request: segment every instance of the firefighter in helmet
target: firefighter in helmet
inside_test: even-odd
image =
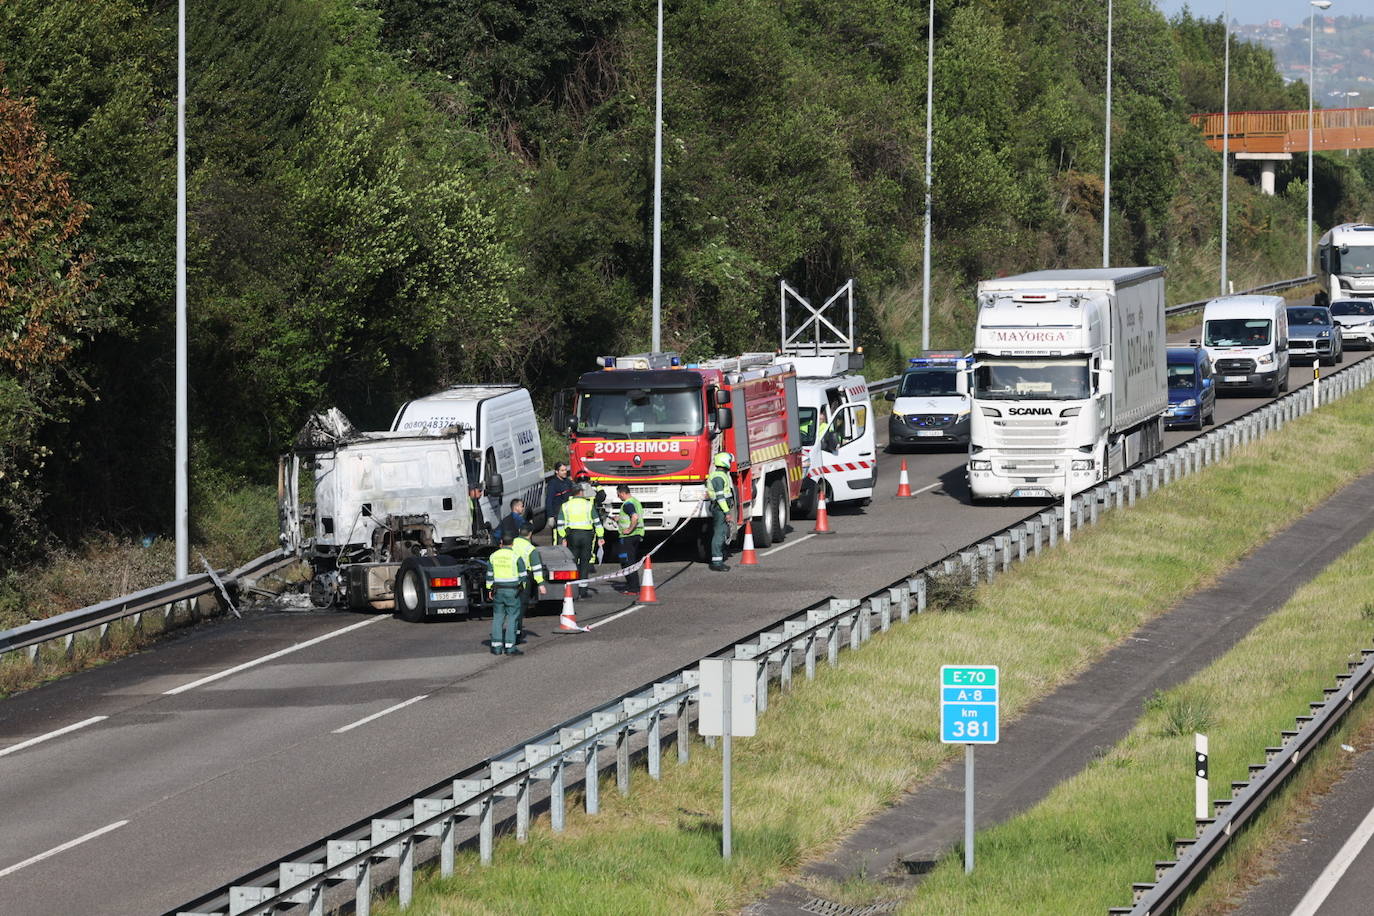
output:
[[[735,501],[734,487],[730,477],[729,470],[735,458],[730,452],[722,452],[715,455],[712,469],[706,480],[706,495],[712,526],[710,570],[715,571],[725,571],[730,568],[724,563],[726,542],[728,538],[728,518]]]

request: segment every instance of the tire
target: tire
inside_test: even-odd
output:
[[[774,539],[775,513],[774,500],[776,496],[776,492],[771,484],[765,484],[762,497],[763,506],[760,514],[755,520],[759,523],[753,526],[753,538],[756,548],[763,549],[772,545]]]
[[[765,505],[763,516],[764,525],[768,530],[770,544],[782,542],[785,537],[787,493],[783,480],[775,478],[767,484]]]
[[[817,491],[816,482],[808,477],[803,483],[801,492],[790,514],[793,519],[802,520],[811,520],[815,518],[817,506]]]
[[[425,582],[426,570],[432,563],[432,558],[412,557],[405,561],[398,572],[394,587],[396,613],[403,620],[413,623],[422,622],[428,615],[428,590]]]
[[[1344,364],[1344,347],[1342,343],[1337,351],[1334,361],[1335,364]]]
[[[791,503],[786,491],[786,486],[780,484],[781,496],[777,503],[778,522],[774,540],[777,544],[785,541],[789,528],[791,513]]]

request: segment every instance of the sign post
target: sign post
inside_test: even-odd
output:
[[[972,872],[974,863],[974,744],[996,744],[999,739],[1000,688],[998,666],[975,666],[945,665],[941,668],[941,743],[965,745],[965,873]]]
[[[722,857],[728,861],[732,855],[732,736],[749,737],[756,735],[757,712],[756,687],[758,672],[756,661],[751,659],[702,659],[700,666],[700,681],[698,731],[702,736],[722,736],[723,815],[722,820]]]

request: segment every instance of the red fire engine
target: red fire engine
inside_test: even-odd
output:
[[[571,438],[571,466],[574,476],[585,472],[603,491],[612,512],[619,506],[615,486],[625,482],[644,507],[643,518],[648,534],[669,532],[685,519],[695,519],[703,530],[705,483],[714,455],[724,450],[735,456],[730,471],[737,496],[732,524],[738,527],[752,517],[755,543],[761,548],[785,537],[791,502],[799,497],[803,476],[796,375],[791,365],[774,365],[774,354],[749,354],[685,364],[674,353],[602,358],[600,369],[580,376],[570,411],[559,419]]]

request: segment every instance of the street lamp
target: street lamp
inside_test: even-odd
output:
[[[1220,247],[1219,295],[1225,296],[1228,292],[1229,184],[1229,82],[1230,18],[1228,1],[1225,6],[1224,19],[1224,63],[1222,189]]]
[[[178,12],[177,159],[175,286],[175,497],[174,520],[175,544],[175,579],[185,578],[189,571],[189,505],[188,492],[189,458],[187,390],[188,382],[188,347],[186,277],[186,149],[185,122],[186,94],[185,76],[186,62],[186,2],[180,0]]]
[[[1314,52],[1315,32],[1315,14],[1318,9],[1325,11],[1332,5],[1331,0],[1309,0],[1309,5],[1313,8],[1309,17],[1309,87],[1307,181],[1306,255],[1306,274],[1310,276],[1313,272],[1313,245],[1312,234],[1313,212],[1313,144],[1314,140],[1313,121],[1314,116],[1313,93],[1315,78],[1315,56]]]
[[[928,40],[927,94],[926,101],[925,192],[922,299],[922,350],[930,350],[930,308],[932,217],[932,141],[934,0],[930,0],[929,7]]]
[[[1102,268],[1110,267],[1110,200],[1111,154],[1112,86],[1112,41],[1113,7],[1112,0],[1108,0],[1107,9],[1107,21],[1106,44],[1107,51],[1106,70],[1106,100],[1105,113],[1103,223]]]
[[[652,295],[652,322],[651,353],[661,352],[661,218],[662,196],[662,134],[663,58],[663,1],[658,0],[657,11],[656,82],[655,129],[654,201],[653,216]]]

